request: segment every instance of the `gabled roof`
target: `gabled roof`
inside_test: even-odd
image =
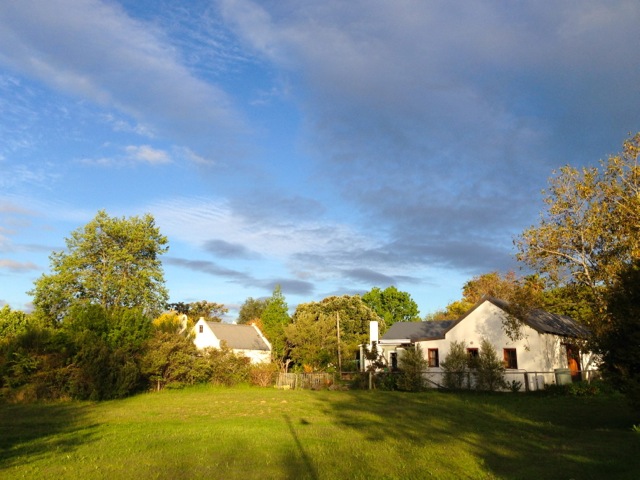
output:
[[[457,321],[433,321],[411,322],[396,322],[389,328],[381,338],[381,341],[400,340],[408,339],[412,342],[427,340],[441,339],[444,338],[445,334]]]
[[[270,347],[256,329],[251,325],[240,325],[215,322],[205,322],[219,340],[225,342],[228,347],[232,349],[243,350],[261,350],[270,351]]]
[[[412,343],[418,341],[444,339],[447,332],[457,324],[462,321],[487,300],[491,303],[505,312],[508,312],[508,302],[489,296],[485,296],[465,314],[457,320],[449,321],[405,322],[398,322],[392,325],[381,338],[381,342],[408,340]],[[523,322],[527,325],[540,333],[546,333],[561,336],[575,338],[587,337],[591,332],[584,326],[567,316],[552,313],[539,309],[535,309],[528,313]]]
[[[541,309],[532,309],[523,320],[524,323],[540,333],[547,333],[555,335],[575,338],[586,337],[590,335],[589,329],[574,320],[568,316],[551,313]],[[488,301],[504,311],[508,313],[508,302],[489,296],[485,296],[462,318],[466,317],[468,314],[485,301]]]

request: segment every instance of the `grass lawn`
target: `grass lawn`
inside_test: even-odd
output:
[[[519,394],[465,394],[346,391],[288,391],[244,387],[230,389],[206,387],[146,394],[123,400],[98,403],[78,402],[25,405],[0,405],[0,478],[44,478],[117,479],[121,478],[320,479],[528,478],[535,479],[640,479],[640,434],[630,430],[637,421],[621,397],[554,397]]]

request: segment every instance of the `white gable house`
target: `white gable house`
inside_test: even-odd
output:
[[[198,349],[211,348],[220,348],[225,345],[235,353],[248,357],[252,363],[269,363],[271,360],[271,345],[258,328],[253,325],[239,325],[216,322],[209,322],[200,317],[194,328],[194,343]]]
[[[589,335],[588,330],[568,317],[549,313],[541,310],[533,310],[521,323],[521,339],[513,341],[505,332],[503,322],[507,317],[505,302],[491,297],[485,297],[460,319],[453,321],[431,322],[397,322],[381,338],[378,345],[389,366],[395,368],[404,351],[418,344],[430,366],[428,376],[434,385],[441,384],[442,376],[441,362],[446,359],[452,342],[464,342],[470,356],[478,354],[483,339],[489,340],[506,367],[505,378],[507,382],[518,381],[529,390],[542,388],[544,384],[563,383],[586,378],[596,369],[594,356],[588,352],[580,352],[578,348],[579,340]]]

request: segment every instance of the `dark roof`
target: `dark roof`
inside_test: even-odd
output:
[[[527,325],[539,332],[575,338],[585,337],[590,335],[589,329],[575,321],[571,317],[563,315],[551,313],[541,309],[534,309],[529,312],[523,320]],[[488,296],[482,299],[479,303],[480,305],[484,300],[489,301],[503,310],[508,312],[508,302]]]
[[[443,338],[446,332],[456,321],[425,321],[421,322],[395,322],[380,339],[383,340],[409,339],[413,342],[417,341]]]
[[[218,339],[225,342],[228,347],[233,349],[250,350],[270,350],[268,345],[252,325],[241,325],[212,322],[206,322],[209,327]]]
[[[541,333],[548,333],[570,337],[584,337],[589,336],[590,332],[586,327],[578,323],[570,317],[562,315],[550,313],[540,309],[532,310],[526,317],[524,322]]]

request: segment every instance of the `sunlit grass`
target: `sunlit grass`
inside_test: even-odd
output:
[[[621,397],[574,398],[511,394],[499,395],[346,391],[283,391],[273,389],[202,387],[142,395],[119,401],[0,406],[0,478],[283,478],[536,478],[640,478],[640,437],[632,429],[634,418]]]

